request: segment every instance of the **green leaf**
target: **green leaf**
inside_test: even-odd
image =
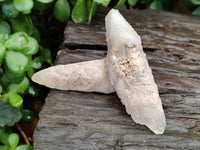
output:
[[[49,3],[53,2],[53,0],[35,0],[41,3]]]
[[[4,73],[3,75],[0,79],[0,83],[3,87],[5,90],[7,87],[11,82]]]
[[[0,139],[1,139],[5,132],[5,127],[0,127]]]
[[[5,45],[7,49],[15,50],[17,51],[21,51],[25,48],[28,43],[28,35],[26,33],[22,32],[17,32],[13,34],[6,40]]]
[[[30,13],[32,8],[33,8],[33,3],[34,5],[33,0],[14,0],[14,4],[17,10],[18,10],[26,14]]]
[[[17,84],[18,83],[12,83],[8,86],[8,90],[16,93],[20,93],[26,91],[29,87],[29,81],[27,77],[24,77],[24,78],[21,82]]]
[[[41,56],[39,56],[35,58],[32,62],[32,67],[35,69],[40,69],[41,68],[43,64],[43,60]]]
[[[105,7],[107,7],[111,0],[93,0],[96,2],[100,4]]]
[[[30,86],[28,90],[28,93],[33,97],[37,97],[38,95],[38,89],[37,89],[34,87]]]
[[[11,133],[8,138],[8,143],[12,149],[15,149],[19,142],[19,138],[20,139],[18,134],[16,133]]]
[[[32,23],[32,21],[30,17],[26,15],[23,15],[19,16],[16,18],[10,20],[12,27],[13,32],[25,32],[29,35],[31,35],[35,32],[36,32],[35,28]]]
[[[41,55],[44,61],[50,65],[53,65],[52,60],[51,52],[49,48],[43,48],[45,49],[41,50]]]
[[[1,127],[6,126],[11,126],[13,125],[20,120],[22,116],[19,110],[19,109],[13,107],[7,102],[0,100],[0,125]]]
[[[128,0],[128,4],[133,7],[134,6],[137,4],[138,0]]]
[[[6,21],[0,21],[0,35],[2,35],[3,41],[6,40],[9,36],[11,34],[11,30],[9,24]],[[0,37],[1,37],[1,36]]]
[[[54,10],[53,11],[54,15],[56,18],[58,20],[62,22],[64,22],[68,21],[68,20],[70,16],[70,6],[67,0],[57,0],[54,6]]]
[[[34,73],[35,73],[33,68],[29,68],[29,70],[27,71],[27,75],[30,79],[32,77]],[[0,79],[0,81],[1,81],[1,80]]]
[[[5,2],[4,2],[2,6],[2,11],[5,16],[9,18],[15,18],[19,13],[19,12],[15,7],[12,0],[10,0]]]
[[[92,1],[89,7],[89,11],[88,22],[90,24],[93,16],[95,13],[97,9],[97,3],[94,1]]]
[[[35,0],[33,9],[38,10],[36,11],[42,12],[47,9],[48,6],[44,3],[43,3],[36,1]]]
[[[28,64],[27,71],[31,68],[32,68],[31,64],[32,66],[32,56],[30,55],[28,56],[26,56],[28,60]]]
[[[122,8],[122,7],[124,4],[126,0],[119,0],[119,1],[115,7],[114,8],[118,9]]]
[[[0,150],[10,150],[11,148],[7,145],[0,145]]]
[[[37,53],[39,49],[39,45],[37,41],[37,40],[32,37],[29,36],[23,32],[17,32],[13,34],[6,40],[5,44],[6,48],[18,51],[20,51],[26,55],[33,55]]]
[[[37,28],[33,26],[32,31],[32,32],[31,36],[35,38],[39,43],[40,41],[40,33]]]
[[[5,145],[6,145],[10,144],[8,142],[8,138],[10,134],[9,132],[4,132],[2,136],[1,137],[0,142]]]
[[[4,71],[5,69],[4,74],[6,77],[7,78],[8,78],[11,83],[19,83],[24,79],[25,75],[25,73],[14,73],[10,71],[6,65],[4,65]]]
[[[2,85],[0,85],[0,95],[2,93],[3,89]]]
[[[6,53],[6,49],[4,45],[3,45],[1,41],[0,42],[0,66],[2,64],[4,57]]]
[[[86,5],[86,1],[84,0],[77,0],[77,1],[72,11],[72,15],[71,16],[73,21],[78,24],[82,24],[86,22],[88,18],[88,11]]]
[[[22,53],[10,50],[6,52],[5,61],[8,68],[11,72],[16,73],[21,73],[25,72],[28,66],[28,61],[27,57],[22,54]]]
[[[0,68],[0,79],[3,75],[3,70],[4,69]]]
[[[200,5],[200,0],[191,0],[192,3],[196,5]]]
[[[198,7],[194,10],[193,10],[192,14],[195,15],[200,16],[200,6]]]
[[[32,146],[28,145],[19,145],[21,146],[16,146],[18,147],[14,150],[33,150]]]
[[[24,53],[22,54],[29,55],[33,55],[37,53],[39,49],[39,45],[37,41],[37,40],[32,37],[28,36],[28,44],[26,45],[25,46],[22,51]]]
[[[150,4],[149,8],[152,9],[159,10],[163,10],[162,2],[157,0],[155,0]]]
[[[76,1],[77,0],[69,0],[70,3],[73,7],[75,5]]]
[[[27,109],[23,109],[22,112],[22,120],[27,122],[31,122],[35,119],[35,115],[34,114],[31,110]]]
[[[23,102],[23,98],[18,94],[13,92],[9,92],[8,95],[8,99],[11,105],[12,106],[18,108],[22,106]]]

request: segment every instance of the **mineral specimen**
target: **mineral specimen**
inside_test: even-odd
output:
[[[127,113],[131,115],[132,119],[137,123],[144,125],[151,129],[155,134],[163,134],[166,125],[164,112],[162,106],[161,100],[159,96],[157,85],[155,84],[153,76],[145,55],[143,51],[140,37],[131,26],[117,10],[112,9],[107,15],[105,20],[106,24],[106,36],[108,48],[107,57],[104,59],[95,60],[65,65],[60,65],[48,68],[38,72],[33,75],[32,80],[47,87],[65,90],[71,90],[91,92],[95,92],[110,93],[115,91],[125,106]]]

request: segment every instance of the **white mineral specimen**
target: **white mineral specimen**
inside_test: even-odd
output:
[[[110,93],[114,92],[114,89],[110,83],[107,70],[105,67],[105,59],[100,59],[98,60],[86,61],[84,62],[76,63],[65,65],[59,65],[51,67],[48,68],[40,71],[34,74],[32,78],[33,81],[51,88],[53,88],[61,90],[71,90],[80,91],[93,92]]]
[[[127,113],[131,115],[132,119],[137,123],[145,125],[157,134],[161,134],[164,132],[166,124],[165,117],[158,91],[157,85],[156,85],[150,68],[142,48],[141,39],[131,26],[117,10],[112,9],[106,17],[106,34],[108,49],[107,57],[104,59],[89,61],[65,65],[59,65],[45,69],[34,74],[32,78],[33,81],[51,88],[54,88],[62,90],[71,90],[91,92],[95,92],[110,93],[116,91],[121,101],[125,106]]]
[[[122,103],[125,105],[127,113],[131,115],[132,119],[137,123],[144,125],[151,129],[154,133],[158,134],[162,134],[164,132],[166,124],[165,117],[158,91],[157,85],[155,84],[154,79],[141,45],[141,39],[131,26],[123,17],[118,10],[112,9],[107,15],[105,20],[106,22],[106,35],[108,48],[108,52],[106,61],[109,76],[111,83],[115,89]]]

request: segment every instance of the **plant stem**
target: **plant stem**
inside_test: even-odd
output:
[[[26,135],[19,125],[19,124],[16,123],[16,125],[18,129],[23,137],[27,145],[30,145],[30,143]]]

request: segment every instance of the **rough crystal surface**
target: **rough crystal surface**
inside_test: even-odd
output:
[[[93,92],[110,93],[114,92],[114,89],[110,83],[108,76],[108,73],[105,64],[105,59],[101,59],[97,60],[87,61],[84,62],[76,63],[65,65],[59,65],[51,67],[48,68],[40,71],[34,74],[32,78],[33,81],[46,86],[52,88],[63,90],[71,90],[80,91]]]
[[[130,25],[117,10],[112,9],[107,15],[105,20],[106,22],[106,36],[108,48],[108,53],[106,58],[97,60],[83,62],[65,65],[59,65],[45,69],[34,74],[32,78],[33,81],[51,88],[54,88],[64,90],[71,90],[91,92],[95,92],[110,93],[116,91],[121,101],[125,106],[127,113],[131,115],[132,119],[137,123],[144,125],[151,129],[155,134],[163,134],[166,125],[164,112],[162,106],[161,100],[159,96],[157,85],[155,84],[153,76],[145,55],[142,48],[141,41],[139,36]]]
[[[140,37],[118,11],[113,9],[108,14],[106,17],[106,35],[108,47],[108,53],[106,61],[109,76],[111,83],[115,89],[122,103],[125,105],[127,113],[131,115],[131,116],[135,122],[140,124],[145,125],[151,129],[154,133],[159,134],[163,133],[166,125],[164,112],[162,106],[161,100],[159,96],[157,85],[155,84],[153,76],[145,55],[142,48],[141,41]]]

